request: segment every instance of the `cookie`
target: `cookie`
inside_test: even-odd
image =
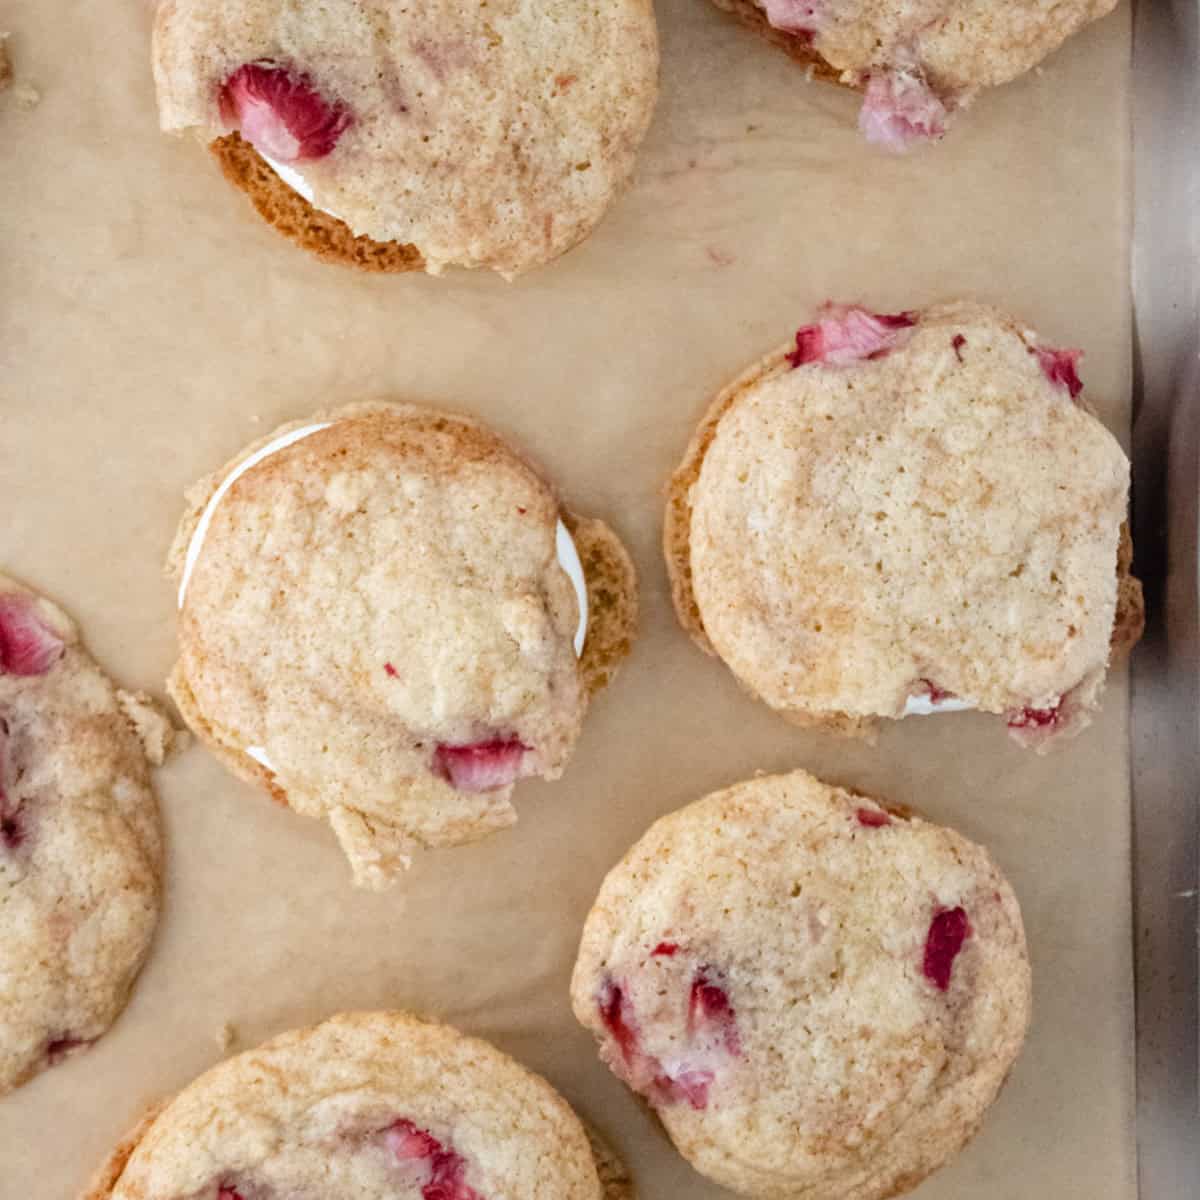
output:
[[[356,884],[380,889],[398,877],[415,846],[446,846],[475,840],[514,822],[511,791],[521,777],[559,778],[576,743],[590,695],[610,679],[631,642],[637,612],[633,563],[607,525],[566,512],[549,484],[498,437],[472,420],[410,405],[356,404],[280,428],[195,487],[169,557],[168,570],[179,586],[180,656],[168,686],[190,726],[233,771],[303,814],[328,819],[352,865]]]
[[[406,8],[378,0],[333,0],[320,6],[288,4],[281,0],[162,0],[155,22],[153,61],[161,126],[168,133],[194,133],[211,146],[226,177],[246,193],[263,219],[320,258],[374,271],[441,271],[446,267],[490,268],[509,278],[551,261],[586,237],[628,182],[657,97],[657,27],[650,0],[605,0],[595,5],[498,0],[473,6],[442,0]]]
[[[0,575],[0,1095],[42,1070],[88,1048],[110,1027],[124,1007],[149,948],[160,906],[163,838],[147,760],[160,764],[171,744],[172,730],[147,697],[117,690],[82,647],[76,626],[57,606]]]
[[[341,1014],[313,1027],[287,1033],[209,1070],[165,1105],[149,1113],[98,1172],[82,1200],[175,1200],[186,1195],[211,1200],[258,1200],[272,1195],[304,1200],[341,1196],[365,1200],[490,1200],[504,1196],[532,1200],[624,1200],[628,1176],[618,1165],[605,1167],[619,1182],[602,1184],[587,1132],[565,1101],[545,1081],[487,1043],[398,1012]]]
[[[1129,469],[1124,452],[1084,404],[1075,351],[1052,351],[1012,318],[980,305],[958,303],[887,316],[836,305],[717,395],[670,483],[663,543],[679,620],[702,648],[721,657],[748,690],[798,725],[871,736],[880,719],[968,708],[1004,715],[1014,739],[1041,750],[1090,723],[1113,655],[1126,653],[1142,630],[1142,590],[1131,574],[1126,521]]]
[[[988,853],[959,834],[796,772],[753,779],[706,797],[656,822],[606,878],[585,924],[570,989],[575,1015],[598,1039],[601,1056],[613,1072],[651,1104],[677,1149],[698,1171],[744,1196],[813,1200],[878,1200],[908,1190],[952,1157],[976,1131],[1020,1052],[1030,1015],[1030,971],[1018,901]]]
[[[719,7],[781,49],[815,76],[856,89],[865,94],[858,124],[867,140],[893,151],[904,151],[919,143],[942,138],[955,112],[966,107],[982,89],[1007,83],[1032,69],[1081,28],[1112,11],[1117,0],[1060,0],[1050,5],[1041,0],[866,0],[852,4],[841,0],[712,0]]]

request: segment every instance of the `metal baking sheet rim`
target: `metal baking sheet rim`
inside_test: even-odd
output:
[[[1195,135],[1200,125],[1200,4],[1195,0],[1143,0],[1136,7],[1134,50],[1134,411],[1133,444],[1135,545],[1147,591],[1148,633],[1134,659],[1131,712],[1135,930],[1138,1177],[1140,1200],[1183,1200],[1200,1196],[1200,899],[1200,424],[1200,257],[1197,253],[1200,187]]]

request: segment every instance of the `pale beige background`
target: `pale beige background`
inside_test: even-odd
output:
[[[924,1198],[1112,1198],[1133,1194],[1126,693],[1115,680],[1099,723],[1064,752],[1042,760],[1010,746],[998,721],[967,715],[908,720],[871,748],[797,732],[749,700],[675,628],[658,551],[661,488],[710,392],[793,330],[823,297],[862,298],[885,310],[965,294],[1008,305],[1057,343],[1084,347],[1087,394],[1124,438],[1128,423],[1128,12],[1123,8],[1022,82],[982,99],[943,146],[905,159],[882,158],[857,140],[854,97],[806,82],[788,61],[696,0],[662,0],[663,97],[634,188],[585,247],[514,286],[483,276],[365,278],[311,261],[257,221],[197,145],[158,135],[147,57],[148,8],[134,1],[0,0],[0,28],[13,28],[17,70],[44,93],[34,112],[0,102],[0,564],[59,599],[80,621],[96,654],[125,684],[158,688],[172,660],[173,596],[158,574],[186,485],[278,422],[364,395],[420,397],[488,418],[541,461],[576,508],[608,517],[630,542],[643,575],[643,635],[625,672],[594,707],[573,764],[560,784],[522,787],[519,826],[481,845],[423,859],[402,892],[357,894],[328,829],[273,807],[195,749],[160,774],[170,858],[166,916],[128,1013],[95,1049],[0,1101],[0,1198],[66,1200],[140,1109],[218,1059],[215,1030],[232,1020],[243,1044],[347,1006],[403,1005],[491,1037],[547,1076],[614,1138],[636,1167],[644,1200],[718,1197],[671,1150],[571,1021],[565,991],[579,925],[604,871],[655,816],[756,770],[803,766],[917,806],[992,846],[1023,901],[1035,964],[1036,1020],[1025,1055],[979,1139],[919,1194]]]

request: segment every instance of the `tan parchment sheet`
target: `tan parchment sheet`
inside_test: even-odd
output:
[[[50,594],[78,618],[94,653],[123,684],[159,690],[173,658],[173,595],[159,571],[188,484],[279,422],[362,396],[421,398],[487,418],[537,458],[574,508],[609,518],[631,545],[642,575],[642,635],[624,672],[594,706],[565,779],[518,790],[519,825],[475,847],[422,856],[405,885],[381,896],[356,892],[329,829],[271,805],[195,747],[158,775],[170,850],[166,908],[152,956],[125,1015],[97,1047],[0,1100],[0,1199],[67,1200],[140,1111],[219,1059],[217,1030],[232,1022],[239,1047],[346,1007],[407,1006],[489,1037],[550,1078],[630,1159],[645,1200],[708,1200],[725,1194],[694,1175],[605,1068],[570,1015],[565,991],[581,922],[605,871],[656,816],[756,771],[799,767],[914,805],[991,846],[1022,898],[1035,966],[1035,1023],[1025,1053],[977,1141],[919,1192],[923,1200],[1105,1200],[1133,1195],[1127,698],[1123,675],[1111,681],[1102,718],[1064,751],[1041,759],[1010,745],[998,721],[969,714],[906,720],[870,747],[797,731],[751,701],[676,628],[658,551],[662,488],[711,392],[791,332],[823,298],[860,298],[886,311],[966,294],[1008,306],[1056,343],[1084,348],[1087,394],[1124,440],[1128,429],[1129,12],[1124,6],[1025,79],[980,100],[941,147],[896,160],[865,147],[854,132],[855,97],[805,80],[790,62],[699,0],[659,0],[663,95],[634,187],[585,246],[514,285],[484,276],[370,278],[312,261],[258,221],[199,146],[159,135],[147,54],[150,13],[143,1],[0,0],[17,76],[42,94],[34,109],[0,98],[0,565]]]

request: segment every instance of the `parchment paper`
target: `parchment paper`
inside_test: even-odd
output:
[[[1025,1053],[978,1139],[919,1195],[989,1200],[1133,1195],[1127,698],[1122,674],[1111,680],[1101,719],[1066,750],[1042,759],[1013,747],[997,720],[967,714],[908,720],[869,747],[797,731],[748,698],[676,628],[658,548],[662,488],[711,392],[793,330],[822,298],[861,298],[886,311],[966,294],[1008,306],[1057,344],[1084,347],[1087,394],[1124,439],[1128,426],[1129,16],[1124,6],[1025,79],[980,100],[941,147],[896,160],[864,147],[854,130],[855,96],[805,81],[785,57],[732,26],[703,0],[660,0],[663,96],[634,187],[585,246],[513,286],[485,276],[370,278],[312,261],[257,220],[198,145],[158,134],[147,50],[150,11],[140,2],[0,0],[17,74],[43,94],[32,112],[0,97],[0,563],[71,610],[100,661],[126,685],[158,689],[173,659],[173,594],[158,573],[188,484],[278,422],[357,397],[396,395],[462,409],[493,422],[537,458],[576,509],[607,517],[628,540],[642,572],[642,636],[622,676],[595,704],[565,779],[518,790],[519,826],[474,847],[423,856],[401,891],[357,893],[329,829],[271,805],[195,748],[158,775],[170,846],[166,909],[152,956],[125,1016],[95,1048],[0,1100],[0,1195],[6,1200],[67,1200],[143,1108],[218,1060],[217,1029],[231,1021],[240,1047],[346,1007],[407,1006],[491,1038],[551,1079],[632,1161],[645,1200],[723,1196],[691,1171],[597,1058],[570,1015],[565,991],[580,926],[605,871],[656,816],[756,771],[801,767],[918,807],[991,846],[1021,896],[1035,965],[1035,1023]]]

